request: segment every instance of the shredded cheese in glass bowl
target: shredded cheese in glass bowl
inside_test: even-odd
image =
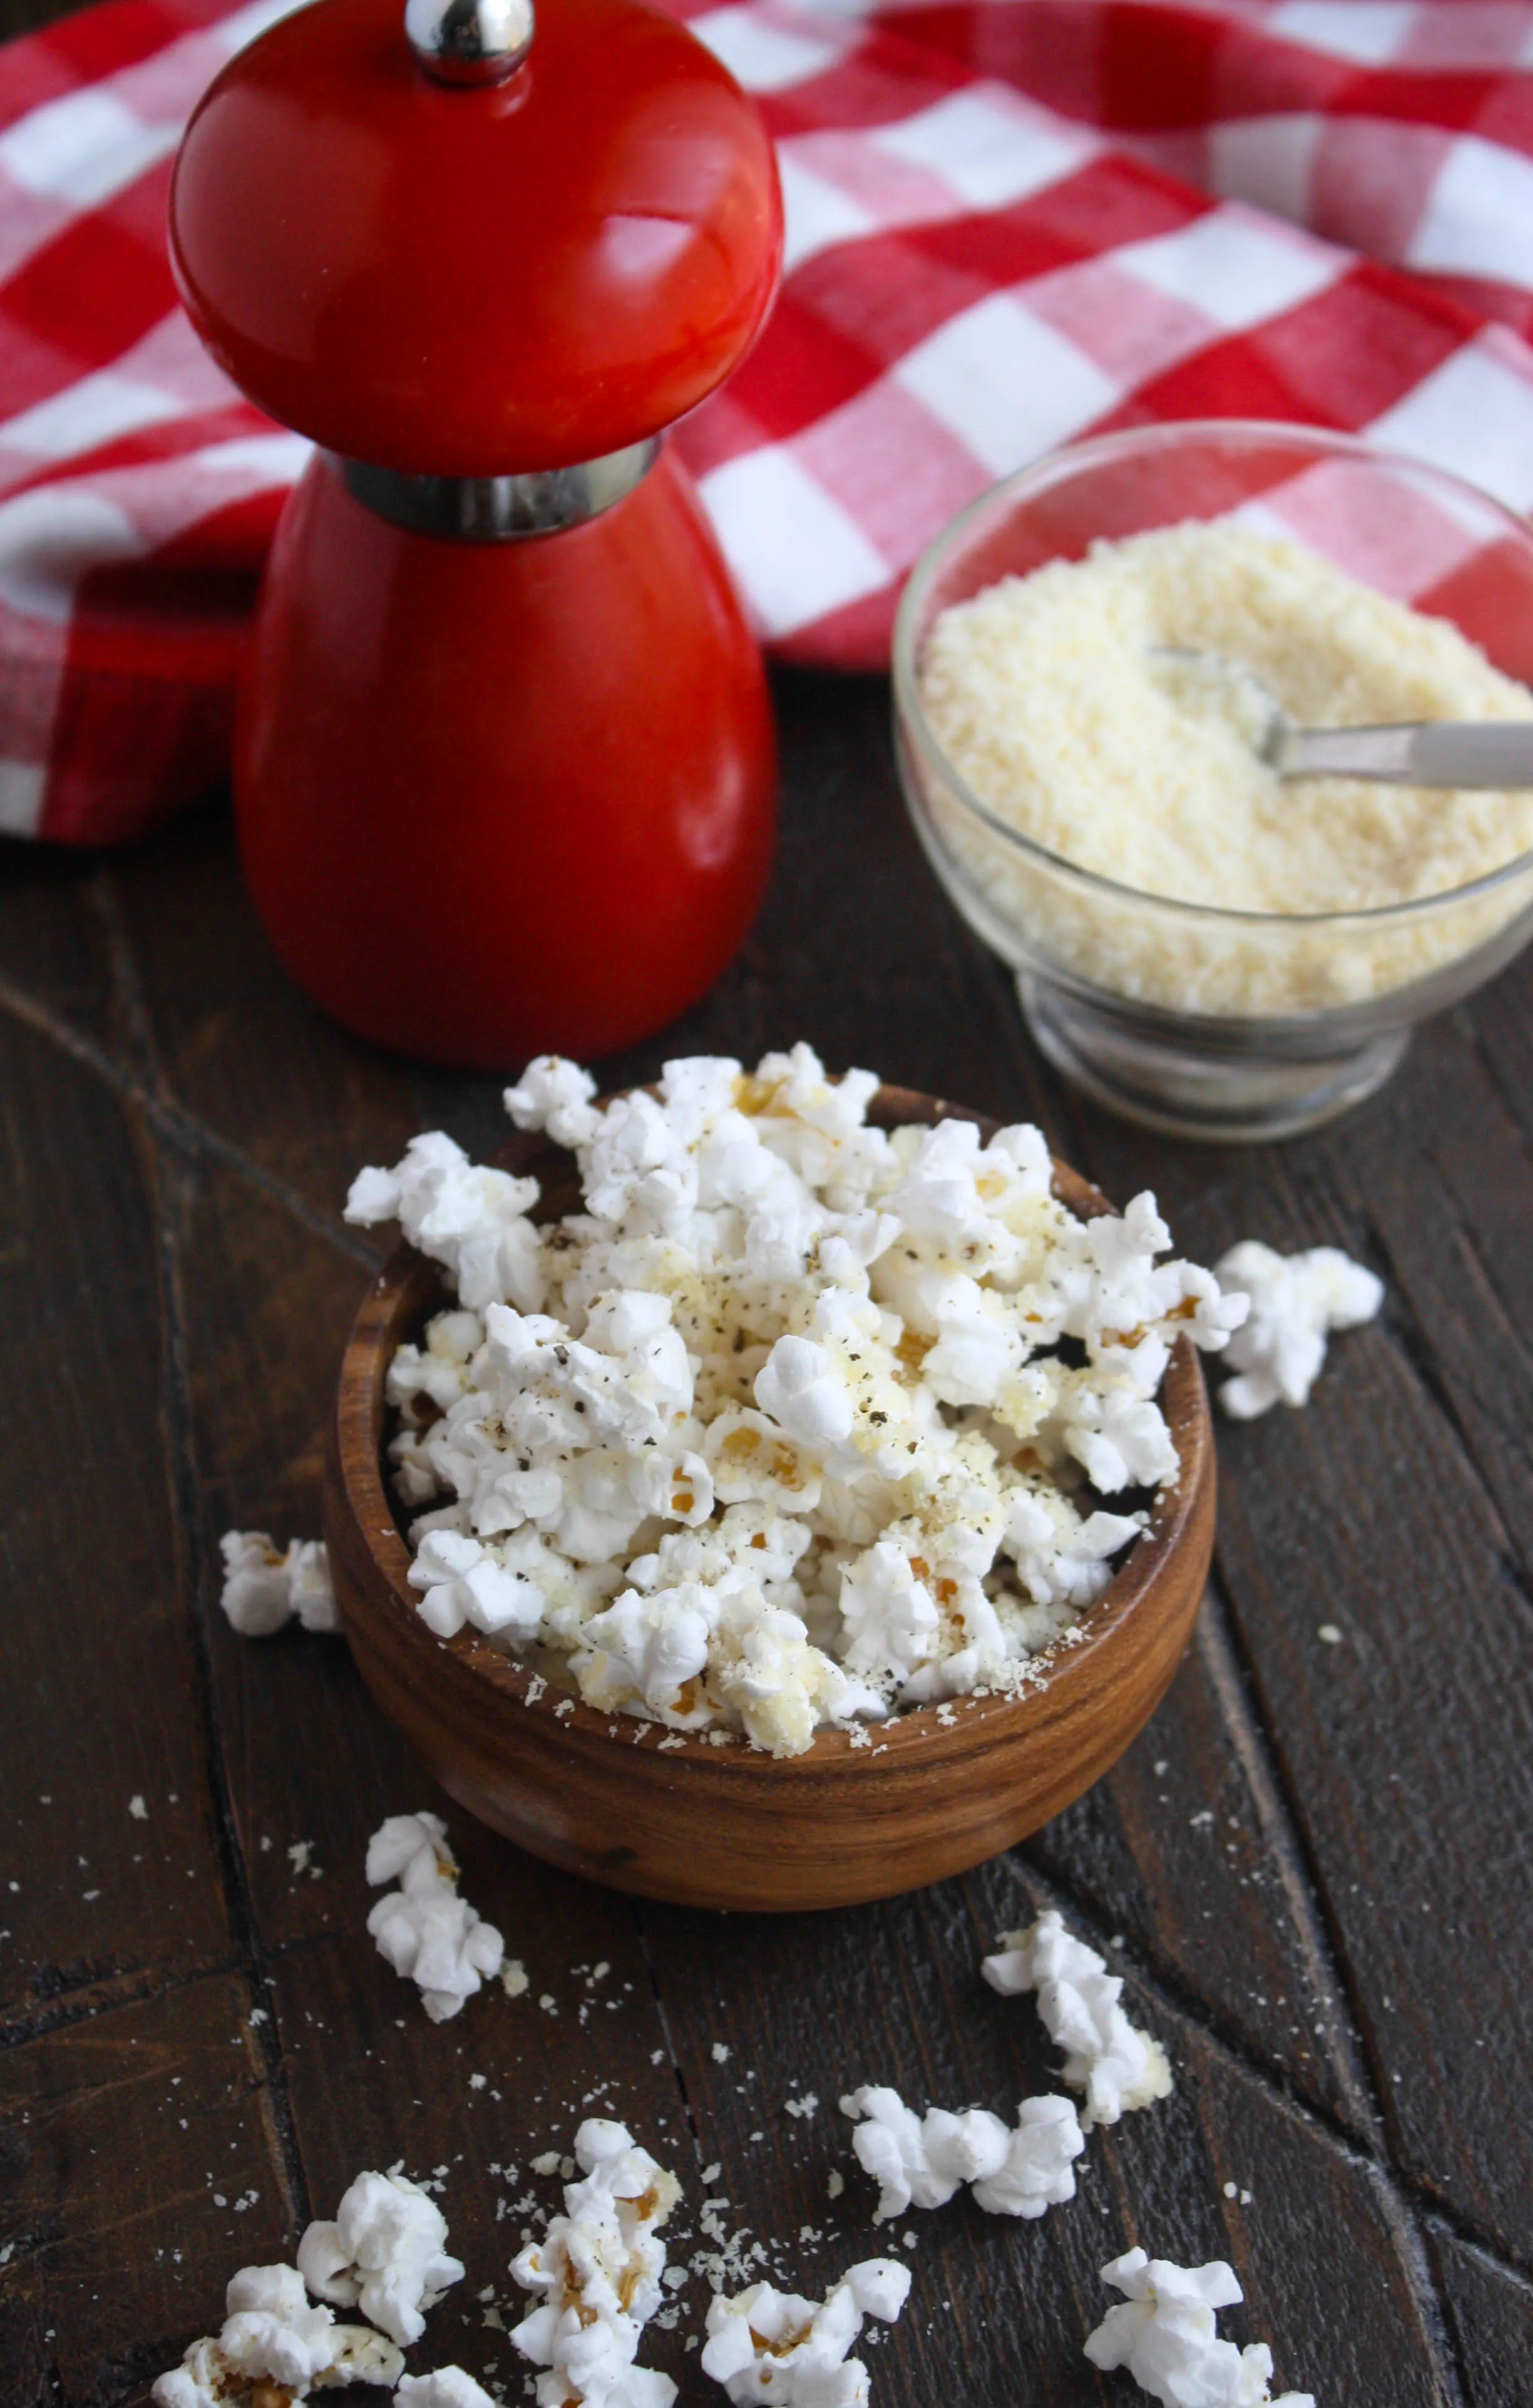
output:
[[[1493,976],[1533,933],[1533,795],[1411,790],[1337,778],[1282,783],[1225,704],[1230,681],[1173,677],[1168,660],[1212,659],[1255,678],[1297,724],[1533,718],[1533,538],[1524,523],[1454,478],[1318,429],[1234,423],[1147,427],[1078,445],[994,488],[934,541],[908,582],[894,639],[899,772],[917,833],[943,886],[972,926],[1015,968],[1029,1025],[1054,1065],[1114,1110],[1182,1134],[1238,1140],[1291,1134],[1345,1109],[1391,1075],[1416,1023]]]

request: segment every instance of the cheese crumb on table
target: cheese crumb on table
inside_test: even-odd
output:
[[[1232,1337],[1225,1360],[1235,1376],[1224,1382],[1217,1393],[1225,1412],[1243,1421],[1260,1416],[1280,1402],[1303,1407],[1325,1360],[1327,1335],[1365,1325],[1378,1313],[1385,1292],[1381,1279],[1337,1248],[1321,1247],[1285,1256],[1256,1240],[1245,1240],[1227,1251],[1214,1269],[1225,1294],[1243,1294],[1251,1300],[1247,1321]]]
[[[1316,2408],[1311,2394],[1288,2392],[1274,2401],[1269,2391],[1273,2357],[1266,2344],[1253,2344],[1242,2350],[1215,2335],[1215,2309],[1241,2301],[1242,2287],[1227,2262],[1216,2260],[1196,2269],[1184,2269],[1169,2261],[1149,2258],[1142,2248],[1135,2248],[1101,2268],[1103,2280],[1125,2295],[1124,2303],[1111,2307],[1083,2344],[1087,2359],[1104,2371],[1125,2369],[1143,2390],[1166,2408]]]
[[[707,2321],[708,2340],[699,2361],[703,2372],[723,2386],[732,2404],[771,2401],[779,2408],[864,2408],[870,2396],[867,2365],[848,2356],[868,2315],[892,2324],[903,2310],[910,2286],[910,2270],[890,2259],[869,2259],[852,2267],[819,2304],[760,2282],[732,2300],[720,2295],[711,2301]]]
[[[232,1626],[244,1636],[268,1636],[296,1616],[307,1630],[327,1633],[339,1631],[340,1623],[329,1574],[327,1553],[322,1541],[294,1540],[285,1550],[278,1549],[267,1533],[227,1531],[220,1541],[224,1569],[220,1604]]]
[[[447,2222],[430,2197],[401,2174],[368,2172],[357,2176],[341,2199],[335,2220],[310,2222],[296,2252],[299,2272],[314,2296],[344,2307],[356,2307],[401,2345],[413,2344],[424,2329],[424,2315],[466,2272],[463,2263],[446,2252]]]
[[[538,2408],[669,2408],[677,2388],[668,2376],[635,2364],[643,2327],[665,2300],[666,2249],[656,2236],[680,2197],[680,2185],[615,2121],[593,2117],[580,2125],[575,2136],[575,2156],[583,2178],[566,2185],[565,2213],[552,2218],[542,2240],[528,2244],[512,2262],[511,2275],[524,2290],[544,2294],[544,2300],[509,2335],[518,2351],[546,2371],[536,2381]]]
[[[1116,2122],[1125,2114],[1168,2096],[1174,2085],[1169,2063],[1160,2042],[1130,2023],[1120,2003],[1124,1982],[1108,1972],[1104,1958],[1067,1932],[1057,1911],[1048,1910],[1024,1930],[1001,1935],[999,1951],[981,1961],[982,1978],[1002,1996],[1037,1991],[1039,2014],[1055,2043],[1066,2051],[1064,2079],[1086,2097],[1082,2128]]]
[[[890,2087],[866,2085],[840,2100],[842,2113],[860,2121],[853,2135],[854,2154],[881,2187],[875,2224],[903,2214],[912,2204],[924,2210],[942,2206],[967,2183],[978,2205],[986,2212],[1032,2219],[1076,2195],[1072,2164],[1086,2145],[1073,2103],[1053,2095],[1023,2100],[1014,2128],[988,2111],[975,2107],[957,2113],[934,2108],[918,2117]]]
[[[396,1169],[360,1175],[347,1214],[366,1225],[389,1215],[459,1283],[460,1304],[394,1354],[386,1385],[400,1425],[389,1449],[415,1553],[408,1578],[427,1627],[445,1640],[468,1627],[533,1669],[597,1709],[690,1731],[725,1728],[779,1756],[800,1753],[825,1724],[847,1728],[983,1687],[1015,1692],[1101,1594],[1149,1516],[1142,1501],[1179,1469],[1157,1393],[1177,1337],[1218,1352],[1248,1310],[1200,1268],[1165,1257],[1171,1239],[1148,1193],[1117,1214],[1080,1221],[1054,1196],[1046,1140],[1029,1125],[1000,1130],[988,1143],[963,1119],[888,1132],[867,1125],[876,1076],[861,1069],[834,1082],[804,1045],[757,1065],[707,1057],[666,1064],[658,1096],[638,1091],[597,1109],[587,1072],[545,1056],[506,1096],[519,1126],[565,1131],[577,1148],[585,1211],[547,1227],[528,1220],[537,1183],[478,1172],[447,1139],[417,1139]]]
[[[365,1871],[370,1885],[397,1880],[400,1887],[387,1891],[372,1907],[366,1923],[380,1951],[397,1973],[417,1982],[428,2015],[438,2024],[456,2015],[466,2000],[501,1971],[505,1946],[499,1930],[483,1921],[457,1891],[458,1868],[446,1844],[446,1825],[437,1815],[424,1812],[389,1817],[369,1841]]]

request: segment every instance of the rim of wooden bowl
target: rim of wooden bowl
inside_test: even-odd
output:
[[[1145,1529],[1108,1587],[1076,1627],[1082,1636],[1058,1641],[1039,1659],[1043,1677],[1019,1693],[970,1693],[892,1714],[854,1744],[851,1727],[821,1727],[806,1751],[777,1757],[731,1729],[724,1745],[710,1740],[708,1728],[692,1732],[592,1705],[493,1645],[470,1626],[444,1641],[423,1622],[406,1578],[412,1559],[386,1480],[383,1458],[386,1368],[397,1345],[418,1338],[427,1317],[452,1302],[439,1268],[403,1242],[368,1289],[347,1340],[337,1389],[334,1436],[338,1482],[354,1526],[387,1591],[400,1634],[430,1679],[432,1657],[445,1648],[460,1670],[563,1730],[617,1749],[665,1750],[668,1767],[704,1766],[716,1777],[738,1770],[785,1778],[843,1767],[850,1777],[905,1751],[927,1770],[956,1748],[972,1755],[975,1741],[1012,1742],[1102,1677],[1102,1659],[1129,1619],[1143,1614],[1163,1572],[1194,1529],[1214,1472],[1214,1443],[1207,1393],[1196,1351],[1184,1336],[1176,1341],[1158,1397],[1180,1460],[1177,1482],[1161,1486]],[[575,1177],[574,1155],[534,1132],[516,1136],[494,1156],[497,1167],[548,1182],[534,1218],[555,1219],[571,1207],[556,1192]],[[974,1124],[987,1142],[1003,1124],[965,1107],[907,1089],[881,1084],[868,1109],[869,1123],[885,1127],[961,1120]],[[1053,1194],[1082,1220],[1115,1210],[1098,1188],[1053,1156]],[[544,1686],[535,1698],[528,1692],[539,1676]]]

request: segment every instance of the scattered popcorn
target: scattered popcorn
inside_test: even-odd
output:
[[[543,2293],[545,2301],[511,2331],[510,2339],[523,2356],[548,2371],[537,2379],[537,2408],[669,2408],[677,2388],[669,2377],[634,2363],[644,2325],[665,2300],[666,2249],[655,2236],[681,2195],[679,2183],[635,2143],[626,2126],[595,2117],[581,2124],[575,2136],[575,2157],[584,2179],[566,2185],[564,2214],[552,2218],[543,2240],[528,2243],[511,2264],[512,2276],[524,2290]]]
[[[142,1794],[136,1794],[128,1800],[128,1811],[132,1818],[142,1821],[149,1819],[146,1800]]]
[[[1057,2096],[1045,2094],[1020,2101],[1017,2126],[1008,2134],[1005,2157],[994,2173],[973,2183],[972,2197],[986,2213],[1035,2219],[1050,2205],[1066,2201],[1076,2194],[1071,2162],[1082,2153],[1086,2143],[1072,2102]]]
[[[477,1168],[440,1133],[416,1139],[396,1168],[361,1173],[346,1209],[366,1225],[392,1216],[454,1280],[460,1302],[392,1359],[386,1391],[399,1421],[389,1449],[398,1495],[414,1512],[410,1581],[428,1627],[449,1639],[467,1627],[597,1708],[796,1755],[826,1724],[850,1728],[981,1688],[1014,1691],[1102,1592],[1148,1518],[1141,1496],[1176,1473],[1176,1454],[1156,1397],[1176,1338],[1220,1350],[1248,1309],[1203,1269],[1163,1257],[1170,1236],[1148,1194],[1117,1216],[1079,1221],[1053,1196],[1051,1157],[1037,1128],[1010,1127],[986,1143],[961,1119],[888,1132],[867,1125],[872,1072],[832,1080],[803,1045],[757,1066],[705,1057],[667,1063],[656,1095],[638,1091],[598,1109],[589,1074],[552,1056],[535,1061],[505,1098],[512,1119],[577,1151],[585,1211],[553,1226],[534,1225],[537,1182]],[[1126,1512],[1097,1502],[1128,1492]]]
[[[700,2358],[701,2370],[723,2386],[733,2404],[770,2401],[779,2408],[864,2408],[870,2395],[867,2365],[848,2356],[869,2315],[892,2324],[903,2310],[910,2286],[910,2270],[889,2259],[869,2259],[852,2267],[820,2304],[758,2282],[735,2299],[716,2296],[706,2318],[709,2338]]]
[[[1082,2128],[1116,2122],[1122,2114],[1167,2096],[1174,2085],[1169,2064],[1160,2042],[1130,2024],[1120,2004],[1124,1981],[1108,1973],[1104,1958],[1066,1931],[1060,1914],[1049,1909],[1027,1930],[1000,1935],[1000,1952],[982,1960],[981,1972],[991,1986],[1005,1996],[1037,1990],[1039,2014],[1054,2042],[1066,2051],[1065,2080],[1086,2096]]]
[[[396,1879],[401,1886],[385,1894],[372,1908],[366,1924],[381,1953],[396,1972],[418,1983],[428,2015],[438,2024],[457,2014],[466,1998],[501,1971],[505,1947],[499,1930],[484,1922],[457,1892],[458,1868],[446,1845],[446,1825],[437,1814],[425,1813],[390,1816],[369,1841],[365,1877],[372,1886]]]
[[[306,1630],[335,1633],[340,1627],[323,1541],[294,1540],[285,1551],[277,1549],[267,1533],[228,1531],[220,1541],[225,1571],[220,1601],[230,1624],[244,1636],[258,1637],[273,1634],[296,1614]]]
[[[463,2370],[452,2364],[434,2372],[418,2375],[405,2374],[395,2393],[395,2401],[408,2408],[494,2408],[494,2404],[484,2388]]]
[[[1224,1411],[1239,1420],[1258,1417],[1281,1401],[1296,1407],[1304,1406],[1325,1358],[1327,1334],[1366,1324],[1378,1313],[1384,1292],[1381,1279],[1336,1248],[1321,1247],[1285,1257],[1258,1241],[1247,1240],[1227,1251],[1215,1268],[1224,1293],[1249,1298],[1249,1317],[1228,1345],[1227,1362],[1237,1376],[1225,1382],[1218,1392]]]
[[[530,1985],[528,1977],[522,1960],[510,1959],[503,1964],[500,1977],[507,1995],[512,1999],[524,1995]]]
[[[1036,2218],[1049,2206],[1075,2196],[1072,2162],[1084,2151],[1084,2139],[1072,2103],[1057,2096],[1023,2100],[1016,2128],[1009,2128],[998,2116],[978,2107],[957,2113],[934,2108],[919,2118],[890,2087],[866,2086],[840,2100],[842,2112],[861,2120],[852,2139],[858,2161],[881,2185],[875,2224],[903,2214],[911,2204],[926,2210],[944,2205],[964,2184],[971,2185],[976,2202],[988,2213]]]
[[[429,2196],[400,2174],[368,2172],[358,2175],[342,2197],[334,2222],[310,2222],[296,2252],[299,2271],[314,2296],[344,2307],[355,2307],[402,2345],[413,2344],[424,2329],[424,2312],[466,2273],[463,2264],[445,2251],[448,2225]]]
[[[1135,2248],[1102,2268],[1102,2279],[1125,2295],[1125,2303],[1111,2307],[1083,2344],[1087,2359],[1105,2372],[1125,2368],[1146,2393],[1168,2408],[1315,2408],[1311,2394],[1288,2393],[1272,2402],[1269,2387],[1273,2358],[1266,2344],[1250,2344],[1243,2350],[1215,2335],[1215,2309],[1242,2300],[1242,2286],[1227,2263],[1216,2260],[1196,2269],[1183,2269],[1169,2261],[1149,2259],[1142,2248]]]
[[[291,2266],[245,2267],[231,2279],[226,2291],[227,2317],[218,2337],[198,2339],[187,2350],[181,2366],[159,2377],[150,2395],[158,2408],[243,2408],[259,2392],[269,2400],[273,2386],[293,2404],[308,2399],[310,2388],[362,2382],[393,2388],[404,2364],[397,2347],[366,2328],[337,2325],[330,2308],[310,2306],[301,2273]]]
[[[510,1302],[533,1312],[540,1301],[537,1236],[524,1217],[537,1195],[537,1182],[472,1165],[460,1147],[440,1131],[413,1139],[395,1169],[365,1168],[352,1182],[345,1207],[347,1220],[366,1226],[396,1219],[408,1241],[447,1271],[465,1308],[476,1312],[492,1302]]]

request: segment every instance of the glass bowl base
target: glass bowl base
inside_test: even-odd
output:
[[[1017,986],[1025,1021],[1042,1054],[1060,1073],[1107,1110],[1162,1133],[1212,1142],[1270,1141],[1299,1135],[1344,1112],[1383,1085],[1399,1065],[1410,1044],[1410,1029],[1390,1029],[1340,1053],[1300,1054],[1264,1050],[1258,1027],[1245,1041],[1217,1046],[1200,1044],[1193,1035],[1164,1037],[1131,1016],[1098,1007],[1033,973],[1018,972]]]

